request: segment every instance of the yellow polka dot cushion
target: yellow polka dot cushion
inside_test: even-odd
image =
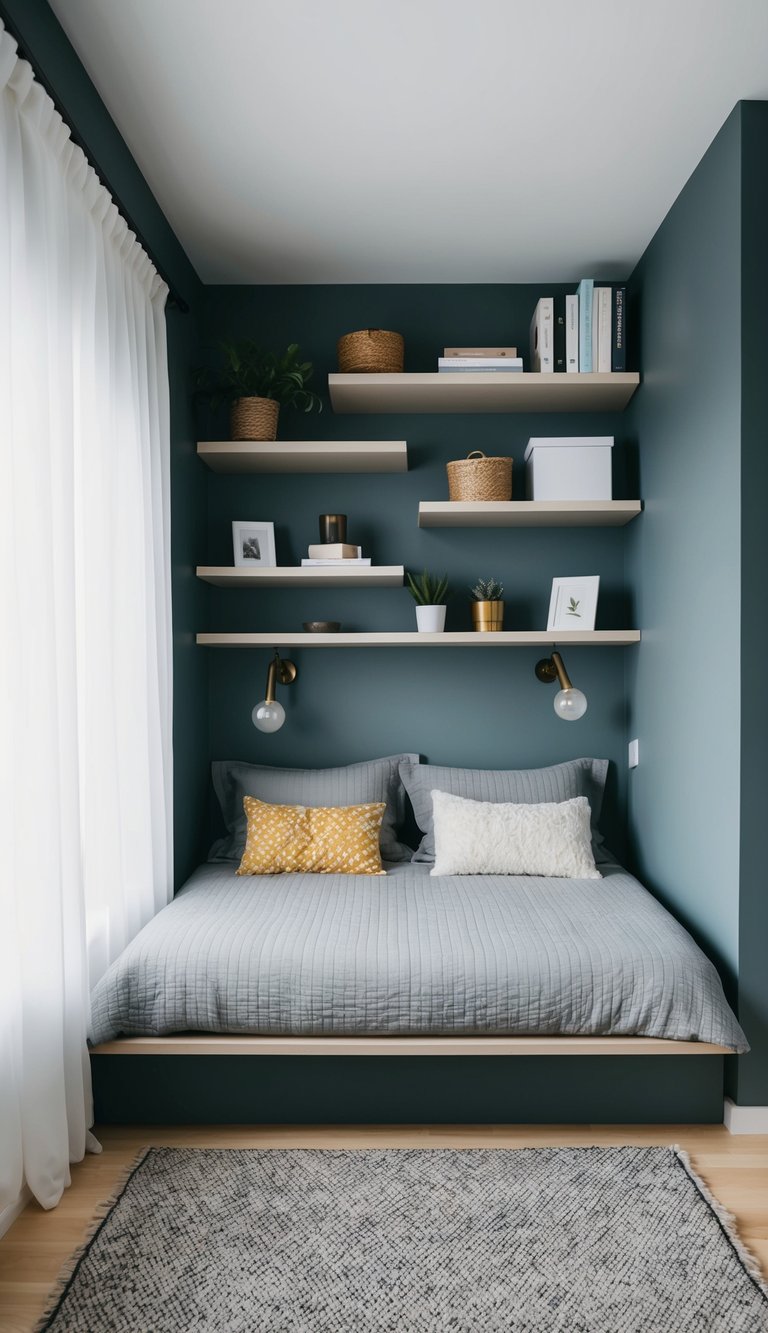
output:
[[[338,807],[308,807],[297,805],[273,805],[245,795],[243,802],[247,823],[246,845],[237,875],[265,875],[294,872],[308,872],[328,874],[384,875],[379,846],[379,834],[386,806],[386,802]]]

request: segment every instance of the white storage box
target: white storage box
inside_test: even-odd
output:
[[[557,500],[612,500],[612,479],[611,452],[615,437],[542,437],[529,439],[525,454],[527,499],[540,501]]]

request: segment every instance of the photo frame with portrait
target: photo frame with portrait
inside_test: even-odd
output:
[[[250,521],[235,520],[232,524],[234,555],[234,566],[239,567],[272,567],[276,565],[274,526],[272,522],[254,520]]]

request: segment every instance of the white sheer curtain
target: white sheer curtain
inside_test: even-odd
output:
[[[83,1157],[91,1121],[90,1077],[86,1048],[89,985],[171,894],[171,670],[168,393],[164,307],[167,290],[34,77],[0,24],[0,727],[0,1211],[16,1198],[24,1182],[44,1207],[54,1206],[69,1181],[69,1162]]]

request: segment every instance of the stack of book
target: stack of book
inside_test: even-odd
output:
[[[559,373],[622,372],[626,370],[626,327],[625,322],[626,288],[622,286],[596,285],[593,279],[585,279],[580,282],[576,293],[560,297],[543,297],[537,304],[531,323],[531,371],[543,373]]]
[[[463,348],[445,347],[443,356],[438,359],[438,373],[501,373],[521,372],[523,368],[522,358],[517,357],[517,347],[471,347]]]
[[[308,557],[301,560],[302,567],[330,566],[334,567],[351,566],[370,566],[372,560],[368,557],[362,557],[361,547],[345,543],[321,544],[310,544],[308,551]]]

